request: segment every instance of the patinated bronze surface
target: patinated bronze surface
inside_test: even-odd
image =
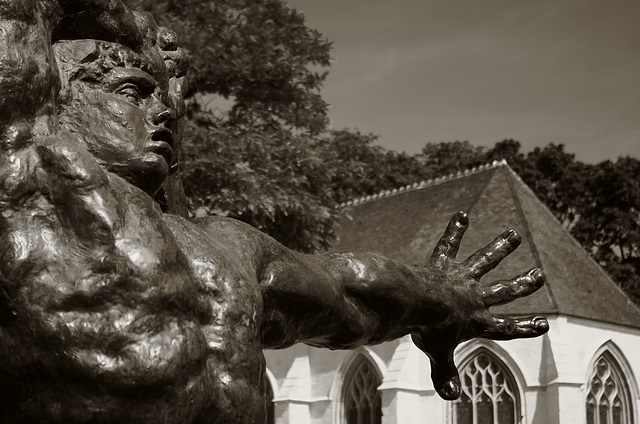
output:
[[[0,149],[0,256],[0,422],[24,423],[262,423],[265,408],[263,348],[283,348],[299,342],[338,350],[379,343],[409,334],[431,360],[435,386],[440,396],[451,400],[459,395],[459,381],[452,354],[459,342],[475,337],[506,339],[537,336],[549,330],[545,318],[517,319],[492,315],[487,308],[536,291],[545,282],[542,272],[535,269],[509,280],[483,285],[478,280],[518,246],[520,238],[509,231],[461,263],[454,260],[469,218],[462,212],[454,216],[435,250],[422,267],[406,266],[369,250],[311,255],[296,254],[244,223],[222,218],[188,220],[176,214],[163,213],[154,197],[171,210],[171,186],[160,189],[177,165],[180,136],[179,120],[184,110],[181,94],[187,60],[170,31],[158,28],[149,16],[131,12],[116,0],[0,0]]]

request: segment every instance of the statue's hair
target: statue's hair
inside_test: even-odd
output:
[[[157,47],[160,54],[161,54],[170,76],[170,78],[180,78],[186,75],[190,64],[189,59],[188,52],[178,46],[177,37],[174,31],[164,27],[159,27],[157,35]]]
[[[135,46],[127,46],[113,42],[89,39],[58,40],[53,46],[53,50],[59,69],[62,88],[59,98],[63,103],[68,99],[68,88],[71,81],[78,80],[98,82],[115,67],[133,67],[138,68],[156,77],[162,76],[170,80],[179,80],[181,95],[185,88],[181,83],[189,67],[188,53],[179,47],[175,32],[165,27],[158,27],[149,13],[134,12],[137,25],[143,36],[143,44]]]
[[[144,35],[143,39],[146,47],[151,47],[162,56],[171,78],[180,78],[186,75],[189,65],[189,60],[187,51],[179,47],[176,33],[172,30],[166,27],[158,27],[151,14],[144,12],[138,12],[133,12],[138,27]]]
[[[54,52],[63,81],[63,86],[68,82],[76,80],[98,81],[115,67],[131,67],[138,68],[153,75],[153,63],[141,55],[134,52],[127,47],[119,44],[90,39],[82,40],[65,40],[56,42],[53,47]]]

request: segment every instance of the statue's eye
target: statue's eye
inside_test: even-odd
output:
[[[130,102],[138,106],[142,98],[141,90],[134,84],[130,83],[124,83],[119,86],[115,91],[116,94],[123,96]]]

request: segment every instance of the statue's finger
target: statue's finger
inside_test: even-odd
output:
[[[545,275],[541,270],[536,268],[529,271],[516,277],[511,280],[500,280],[487,285],[482,290],[482,299],[486,307],[507,303],[517,298],[526,296],[538,290],[544,283],[546,279]]]
[[[457,212],[451,219],[444,234],[437,244],[430,258],[430,263],[442,267],[447,259],[455,259],[463,236],[468,227],[469,221],[468,215],[464,212]]]
[[[490,244],[482,249],[478,250],[462,263],[463,267],[468,269],[467,276],[474,278],[479,278],[497,266],[502,260],[516,249],[521,244],[521,237],[513,230],[508,230],[499,236]]]
[[[435,388],[440,397],[446,400],[456,400],[460,395],[461,385],[458,371],[454,363],[453,355],[455,347],[449,348],[446,343],[437,342],[433,343],[428,343],[418,334],[412,334],[412,339],[415,345],[429,357],[431,365],[431,377]]]
[[[538,316],[518,319],[505,316],[497,316],[493,315],[484,332],[479,336],[485,338],[497,340],[508,340],[518,338],[527,338],[536,337],[545,334],[549,329],[548,321],[543,317]]]

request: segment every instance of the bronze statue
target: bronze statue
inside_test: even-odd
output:
[[[178,121],[183,110],[181,92],[186,60],[170,31],[157,28],[148,16],[130,11],[117,0],[0,0],[0,75],[2,152],[0,156],[0,235],[2,242],[0,273],[0,422],[20,423],[260,423],[264,417],[265,366],[261,348],[283,348],[299,342],[337,350],[384,342],[409,334],[431,360],[433,381],[439,394],[447,400],[458,397],[460,384],[452,353],[460,342],[476,337],[503,339],[538,336],[549,330],[545,318],[516,319],[492,315],[487,308],[532,293],[544,283],[542,271],[534,269],[510,280],[484,284],[478,280],[518,246],[521,238],[510,230],[460,264],[454,260],[469,219],[464,213],[456,213],[425,267],[405,266],[370,250],[309,255],[294,253],[253,228],[228,218],[187,219],[163,212],[153,198],[176,165],[179,137]]]

